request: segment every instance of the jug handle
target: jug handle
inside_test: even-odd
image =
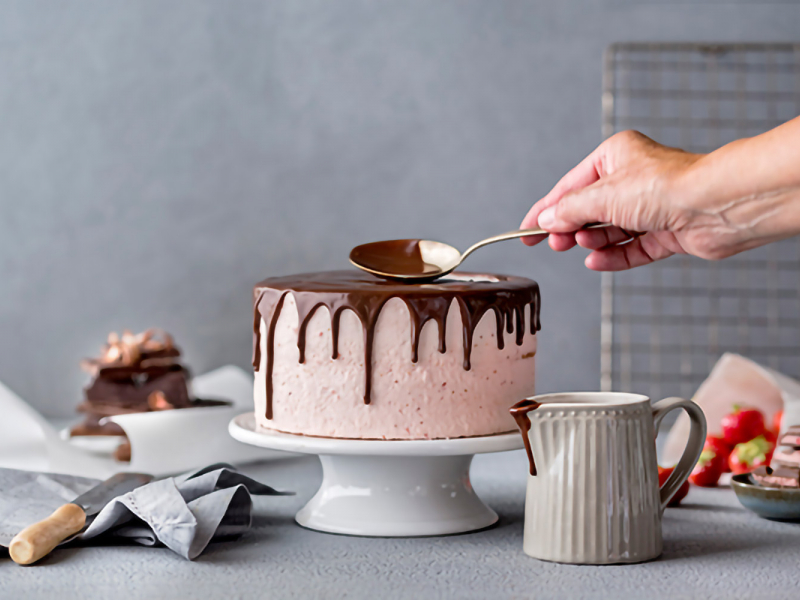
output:
[[[678,397],[671,397],[658,401],[652,405],[655,432],[658,433],[660,424],[666,414],[677,408],[683,408],[688,414],[690,421],[690,430],[688,442],[680,459],[674,470],[660,490],[661,513],[681,486],[687,480],[699,458],[705,443],[707,426],[703,411],[695,402]]]

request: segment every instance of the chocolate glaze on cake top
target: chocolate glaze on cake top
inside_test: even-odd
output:
[[[492,310],[496,318],[498,349],[504,348],[503,329],[516,333],[516,343],[521,346],[524,336],[524,309],[529,304],[531,308],[530,333],[535,334],[540,328],[540,296],[538,283],[529,279],[511,276],[459,273],[432,283],[408,284],[383,280],[356,270],[301,274],[267,279],[254,286],[254,313],[253,328],[254,338],[253,367],[258,370],[261,362],[260,345],[260,323],[262,318],[267,325],[266,390],[266,419],[272,419],[274,347],[275,330],[287,294],[291,292],[295,300],[299,316],[298,346],[300,363],[305,361],[305,333],[310,320],[319,307],[326,307],[331,315],[332,359],[338,358],[339,324],[342,312],[348,308],[357,315],[363,326],[365,359],[365,404],[370,402],[372,370],[372,350],[375,328],[381,309],[390,298],[400,298],[408,307],[411,319],[411,362],[417,362],[421,331],[427,321],[433,320],[438,324],[439,338],[438,351],[446,352],[446,318],[453,300],[458,304],[462,320],[463,364],[465,370],[469,370],[473,335],[476,326],[487,311]]]

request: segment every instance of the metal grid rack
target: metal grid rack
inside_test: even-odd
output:
[[[641,392],[654,399],[671,395],[692,396],[722,352],[733,351],[792,376],[800,377],[800,239],[795,238],[754,250],[715,263],[681,255],[627,272],[602,274],[601,389]],[[606,50],[602,104],[604,138],[624,129],[636,129],[662,143],[696,152],[708,152],[735,139],[759,134],[800,114],[800,44],[618,43]]]

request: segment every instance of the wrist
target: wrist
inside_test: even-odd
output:
[[[675,178],[676,205],[683,208],[684,226],[688,228],[707,228],[716,235],[723,246],[736,246],[739,251],[800,233],[800,180],[797,176],[797,164],[793,170],[787,163],[785,155],[778,157],[774,145],[765,143],[764,136],[734,141],[707,155],[701,155]]]
[[[680,165],[671,171],[665,190],[666,194],[666,205],[672,208],[668,225],[669,230],[677,231],[690,227],[693,223],[704,210],[709,199],[709,167],[707,159],[708,155],[686,153]]]

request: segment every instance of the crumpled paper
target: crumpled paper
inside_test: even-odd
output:
[[[228,433],[228,424],[235,416],[253,409],[253,376],[237,367],[225,366],[192,379],[193,394],[203,398],[228,400],[231,405],[119,415],[110,418],[124,429],[132,445],[132,460],[128,463],[116,462],[110,454],[105,456],[92,453],[61,439],[57,431],[31,406],[0,382],[0,467],[105,479],[120,471],[146,472],[157,476],[173,475],[211,463],[222,461],[235,464],[292,457],[288,453],[251,446],[235,441]]]
[[[771,423],[775,412],[783,410],[783,430],[787,425],[800,424],[800,382],[740,355],[726,352],[719,359],[706,380],[701,384],[692,400],[698,404],[705,414],[709,435],[721,435],[721,419],[733,410],[734,405],[756,407],[764,413],[767,423]],[[681,413],[667,436],[662,459],[663,464],[670,465],[677,463],[688,441],[690,426],[689,418],[685,413]]]
[[[83,532],[73,539],[90,540],[99,536],[121,538],[146,546],[162,544],[186,559],[193,560],[202,553],[212,539],[239,536],[250,528],[252,517],[252,495],[290,495],[294,492],[281,492],[241,474],[229,465],[217,464],[188,474],[151,482],[113,500],[106,505]],[[96,480],[69,476],[0,469],[0,545],[7,547],[14,535],[25,527],[46,517],[56,509],[97,484]]]

